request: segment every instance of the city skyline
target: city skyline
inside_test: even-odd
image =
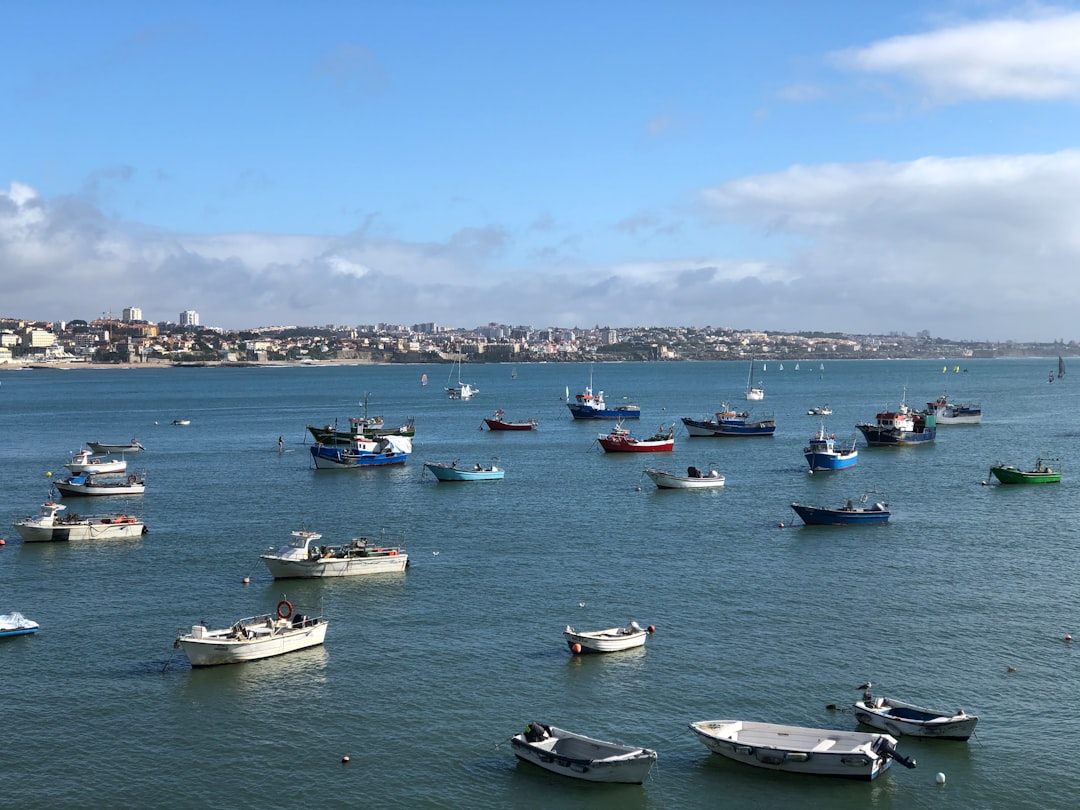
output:
[[[916,2],[899,5],[765,2],[748,9],[692,0],[660,10],[653,4],[357,4],[327,0],[316,15],[288,5],[63,6],[68,25],[57,27],[52,3],[11,7],[2,91],[19,116],[0,149],[0,264],[4,269],[3,317],[86,321],[134,301],[151,322],[195,311],[203,324],[234,331],[278,324],[436,323],[466,329],[489,322],[573,328],[676,326],[868,334],[915,333],[969,340],[1069,341],[1080,286],[1072,270],[1080,256],[1074,224],[1080,211],[1080,48],[1080,3]]]

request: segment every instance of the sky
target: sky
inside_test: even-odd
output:
[[[919,333],[950,339],[1040,341],[1080,339],[1080,6],[991,0],[681,2],[446,0],[158,3],[0,0],[6,37],[0,56],[0,317],[87,321],[137,306],[148,321],[178,321],[181,310],[196,310],[202,324],[233,330],[279,325],[437,324],[456,329],[491,323],[563,328],[676,326],[872,334]]]

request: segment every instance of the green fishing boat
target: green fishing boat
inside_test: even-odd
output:
[[[1044,483],[1058,483],[1062,480],[1060,468],[1051,464],[1057,465],[1057,459],[1050,459],[1038,458],[1033,469],[1025,471],[1011,465],[1001,464],[991,467],[990,472],[995,477],[1003,484]]]

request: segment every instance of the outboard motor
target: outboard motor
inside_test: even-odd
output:
[[[548,728],[542,724],[535,722],[531,722],[525,728],[524,734],[526,741],[534,743],[539,742],[545,739],[549,736]]]
[[[891,758],[903,766],[909,769],[914,769],[917,764],[915,758],[909,758],[899,753],[892,742],[882,736],[879,740],[875,748],[879,755],[887,759]]]

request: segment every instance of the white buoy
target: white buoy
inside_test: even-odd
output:
[[[940,785],[944,785],[946,781],[946,775],[942,772],[938,772],[935,778],[936,784]]]

